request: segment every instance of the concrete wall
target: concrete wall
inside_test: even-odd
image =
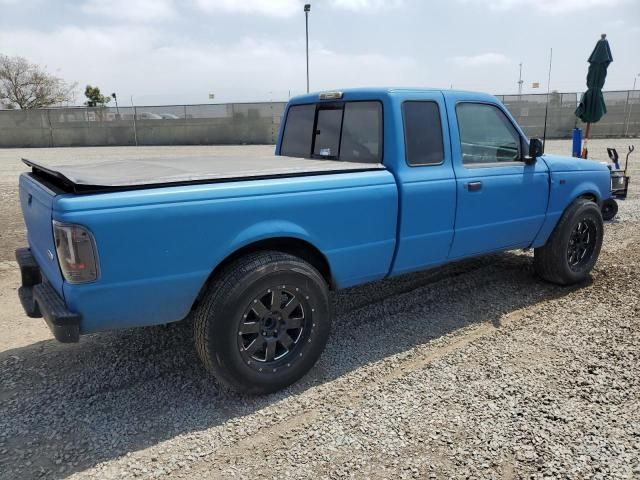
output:
[[[81,146],[237,144],[273,144],[276,140],[285,103],[271,103],[120,108],[69,108],[23,111],[0,111],[0,147],[36,147]]]
[[[150,107],[67,108],[23,111],[0,110],[0,147],[105,146],[231,144],[272,144],[276,141],[285,104],[281,102],[235,104],[154,106]],[[605,92],[608,114],[592,128],[592,138],[640,136],[640,91]],[[498,96],[529,136],[543,137],[547,94]],[[579,93],[554,93],[549,98],[547,125],[547,138],[569,138],[574,126],[585,127],[574,115],[579,99]]]

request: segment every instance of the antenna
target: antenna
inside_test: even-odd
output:
[[[549,102],[550,86],[551,72],[552,62],[553,50],[551,47],[550,51],[549,68],[548,76],[547,93],[545,109],[544,127],[543,132],[543,147],[542,149],[544,154],[545,149],[546,139],[547,126],[548,110]]]

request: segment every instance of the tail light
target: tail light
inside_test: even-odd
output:
[[[70,224],[63,224],[53,221],[53,227],[58,261],[62,273],[65,279],[70,283],[82,283],[95,281],[98,277],[98,265],[94,238],[90,232],[82,226]]]

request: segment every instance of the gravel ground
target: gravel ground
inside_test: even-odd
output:
[[[18,273],[13,262],[0,256],[0,349],[0,479],[8,478],[365,478],[640,478],[640,245],[640,190],[634,184],[631,197],[621,204],[619,217],[607,224],[603,252],[590,280],[581,286],[562,288],[544,283],[533,275],[531,253],[511,252],[464,261],[446,267],[351,289],[334,295],[337,315],[327,351],[307,378],[283,392],[260,398],[241,396],[221,389],[201,368],[194,353],[189,323],[87,336],[77,345],[56,344],[39,321],[29,320],[15,307]],[[21,167],[3,164],[0,176],[3,196]],[[17,210],[5,202],[3,225],[16,220]],[[6,238],[4,229],[0,253],[11,247],[24,232]],[[568,142],[549,142],[550,151],[568,150]],[[607,141],[620,149],[626,141]]]

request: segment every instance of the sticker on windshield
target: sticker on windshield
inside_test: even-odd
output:
[[[331,156],[331,149],[329,148],[321,148],[320,151],[320,155],[323,156]]]

